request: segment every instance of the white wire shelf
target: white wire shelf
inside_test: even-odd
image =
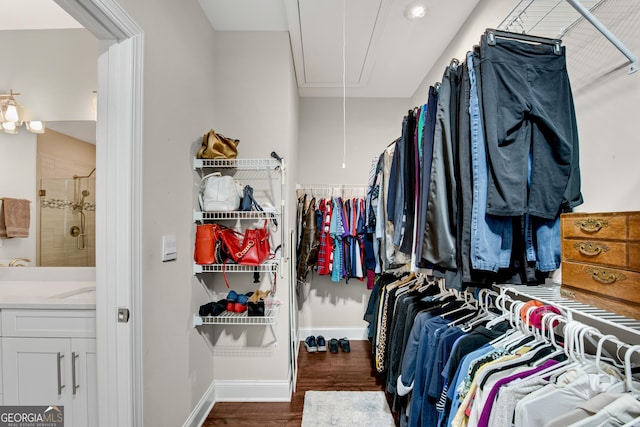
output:
[[[279,264],[277,259],[269,260],[257,266],[252,266],[233,264],[194,264],[194,274],[203,273],[213,273],[224,272],[228,273],[235,272],[276,272]]]
[[[276,169],[281,166],[280,162],[272,158],[260,159],[200,159],[194,158],[194,169],[203,168],[231,168],[241,170],[269,170]]]
[[[264,219],[271,220],[276,218],[281,214],[276,211],[244,211],[222,212],[212,212],[194,211],[194,221],[219,220],[232,220],[241,219],[239,220]]]
[[[613,328],[633,334],[636,341],[640,342],[640,321],[583,303],[562,296],[561,291],[561,287],[558,285],[547,284],[543,286],[517,286],[506,284],[495,285],[499,289],[503,288],[507,291],[517,295],[521,295],[529,299],[536,299],[543,303],[556,306],[568,312],[572,316],[582,317]]]
[[[275,325],[277,317],[281,304],[274,301],[270,306],[265,308],[265,316],[248,316],[247,312],[241,313],[235,313],[226,311],[217,316],[203,316],[193,315],[193,326],[195,327],[205,325]]]

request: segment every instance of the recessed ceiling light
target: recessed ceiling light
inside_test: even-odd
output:
[[[426,14],[427,9],[425,5],[421,2],[411,2],[406,8],[404,13],[406,18],[412,20],[423,18]]]

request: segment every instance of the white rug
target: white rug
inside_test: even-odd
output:
[[[307,391],[305,395],[302,420],[302,427],[337,426],[350,427],[354,426],[371,427],[395,427],[393,417],[389,409],[384,393],[380,391]]]

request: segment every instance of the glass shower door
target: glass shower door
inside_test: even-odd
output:
[[[73,179],[41,179],[40,193],[38,243],[38,266],[65,266],[84,267],[95,266],[95,178],[77,178]]]

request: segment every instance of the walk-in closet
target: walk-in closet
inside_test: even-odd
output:
[[[640,98],[640,2],[634,0],[190,0],[10,0],[0,16],[4,72],[0,73],[0,161],[5,174],[0,199],[22,199],[24,230],[0,243],[0,348],[0,404],[59,408],[69,419],[113,426],[289,425],[444,426],[538,426],[639,425],[640,365],[640,150],[637,127]],[[52,198],[38,192],[38,177],[19,179],[17,172],[64,168],[73,155],[43,156],[27,122],[35,122],[94,121],[95,161],[76,174],[96,178],[93,188],[75,188],[75,202],[54,199],[56,210],[93,210],[86,227],[95,229],[95,267],[34,267],[40,208]],[[56,26],[42,22],[18,28],[23,18],[55,17],[45,3],[67,20]],[[0,229],[12,229],[10,206],[2,206]],[[13,6],[26,6],[26,12],[14,16]],[[78,233],[71,223],[63,233]]]

